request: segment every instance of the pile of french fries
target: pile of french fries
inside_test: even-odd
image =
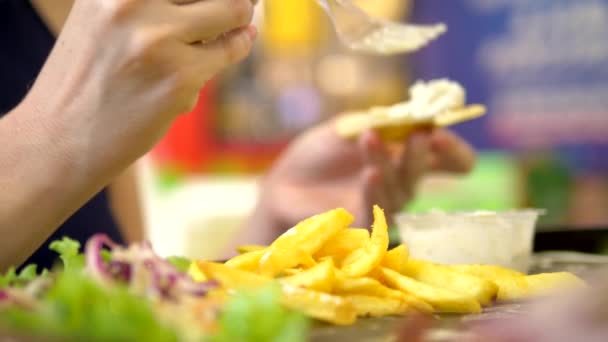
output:
[[[336,209],[306,219],[280,236],[269,246],[243,246],[238,250],[241,254],[224,263],[198,261],[191,264],[190,273],[197,280],[216,280],[220,285],[220,290],[227,294],[235,290],[257,289],[275,282],[279,284],[283,292],[282,302],[286,307],[303,313],[315,319],[339,325],[348,325],[354,323],[358,317],[376,317],[390,315],[403,315],[413,311],[428,313],[477,313],[494,302],[510,301],[541,294],[553,289],[580,286],[584,286],[584,282],[572,274],[564,272],[529,275],[493,265],[442,265],[410,258],[407,246],[402,244],[388,251],[389,240],[387,223],[382,209],[375,205],[373,209],[374,219],[371,235],[367,229],[349,228],[355,218],[345,209]]]

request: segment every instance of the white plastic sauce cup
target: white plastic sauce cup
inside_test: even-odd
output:
[[[447,213],[439,211],[434,211],[421,214],[402,214],[396,215],[395,220],[398,226],[402,242],[406,244],[413,258],[444,264],[485,264],[502,266],[524,272],[528,271],[533,245],[533,241],[536,223],[543,211],[530,209],[501,212],[488,212],[484,211]]]

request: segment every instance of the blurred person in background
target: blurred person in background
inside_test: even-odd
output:
[[[205,81],[224,68],[245,58],[251,47],[255,30],[249,26],[253,9],[250,1],[207,0],[191,1],[184,0],[82,1],[60,0],[0,0],[0,113],[7,114],[0,121],[2,154],[0,160],[1,182],[0,232],[3,237],[1,245],[0,269],[25,261],[49,268],[53,260],[48,248],[48,241],[67,235],[83,243],[94,233],[103,232],[119,242],[144,239],[141,220],[133,218],[132,212],[139,212],[132,173],[127,167],[152,147],[177,115],[190,109],[198,91]],[[374,132],[368,132],[355,143],[342,140],[334,132],[332,122],[326,122],[302,134],[291,144],[263,179],[261,200],[240,238],[249,243],[266,243],[301,219],[335,207],[347,207],[365,226],[370,220],[371,205],[376,203],[385,208],[389,217],[413,196],[416,183],[423,174],[432,171],[468,172],[475,158],[471,147],[454,134],[441,130],[418,133],[390,152]]]

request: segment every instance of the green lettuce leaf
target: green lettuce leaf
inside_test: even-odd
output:
[[[178,336],[174,330],[160,323],[155,314],[151,303],[145,299],[137,297],[129,293],[127,288],[122,286],[103,286],[87,276],[83,273],[71,272],[62,272],[57,275],[56,281],[38,310],[32,311],[17,309],[10,309],[3,313],[3,321],[9,328],[35,336],[43,336],[60,340],[87,341],[148,341],[153,342],[170,341],[178,341]]]
[[[187,258],[175,256],[167,257],[167,261],[177,268],[180,272],[187,272],[191,263],[191,261]]]
[[[218,333],[211,338],[211,342],[222,342],[235,341],[248,342],[261,341],[284,342],[302,342],[307,341],[308,321],[303,315],[286,310],[280,303],[280,289],[276,286],[270,286],[257,291],[237,293],[226,305],[220,319],[220,328]]]
[[[53,241],[50,245],[50,249],[58,253],[63,265],[65,271],[79,271],[84,268],[85,260],[84,256],[80,252],[80,248],[81,246],[79,242],[74,240],[67,237],[65,237],[61,240]]]
[[[4,275],[0,275],[0,288],[15,287],[21,287],[25,285],[38,277],[36,264],[31,264],[24,267],[18,274],[15,268],[11,267]],[[47,276],[48,272],[47,273],[46,268],[40,276]]]

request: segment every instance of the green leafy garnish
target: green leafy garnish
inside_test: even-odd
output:
[[[53,241],[50,245],[50,249],[58,253],[60,258],[62,261],[65,271],[77,271],[81,270],[84,266],[85,262],[84,256],[80,252],[80,247],[81,247],[79,242],[66,237],[61,240]]]
[[[37,276],[37,265],[35,264],[30,264],[23,268],[18,277],[21,280],[26,281],[30,281],[34,280]]]
[[[13,267],[8,270],[4,275],[0,275],[0,288],[13,287],[20,287],[37,278],[37,264],[31,264],[24,267],[17,275],[16,269]],[[40,276],[47,276],[46,268]]]
[[[4,275],[0,275],[0,288],[4,288],[8,287],[15,282],[18,276],[14,267],[11,267]]]
[[[36,336],[45,336],[62,340],[87,341],[178,341],[178,336],[172,329],[160,323],[155,315],[152,304],[143,298],[137,297],[129,293],[127,288],[122,286],[102,286],[82,273],[70,272],[61,272],[49,292],[40,309],[36,311],[29,311],[17,309],[10,309],[3,313],[4,317],[2,321],[10,328]]]
[[[175,267],[181,272],[187,272],[191,263],[192,262],[188,259],[183,257],[174,256],[166,258],[168,259],[166,260],[173,265]]]
[[[280,289],[274,285],[257,291],[237,293],[226,305],[220,319],[220,332],[211,339],[212,342],[221,342],[236,341],[247,342],[262,341],[285,342],[302,342],[307,340],[308,320],[300,314],[286,310],[280,303]]]
[[[131,293],[127,284],[100,282],[82,271],[86,262],[80,251],[80,242],[67,238],[52,243],[50,248],[58,253],[64,268],[53,269],[53,282],[35,307],[28,309],[21,307],[3,308],[0,317],[0,329],[22,333],[33,338],[45,338],[66,341],[130,341],[169,342],[201,338],[200,326],[165,322],[153,302],[147,298]],[[255,291],[241,291],[228,301],[221,314],[218,328],[214,334],[201,340],[207,342],[252,342],[256,341],[287,342],[302,342],[307,340],[308,321],[303,315],[285,309],[280,302],[281,292],[279,286],[274,285]],[[24,284],[36,278],[37,265],[29,265],[18,274],[14,268],[0,277],[0,287]],[[168,261],[181,271],[186,273],[191,261],[181,257],[169,257]],[[102,251],[102,257],[108,262],[111,258],[110,251]],[[183,322],[188,322],[187,313]],[[47,269],[41,275],[48,275]]]

